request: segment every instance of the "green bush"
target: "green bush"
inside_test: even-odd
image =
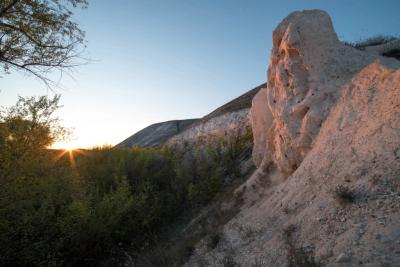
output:
[[[15,106],[2,111],[0,118],[0,227],[0,266],[38,266],[117,265],[120,258],[127,250],[141,253],[143,249],[154,246],[162,233],[183,214],[194,214],[200,208],[216,199],[233,180],[240,177],[239,162],[244,156],[249,156],[248,148],[251,144],[251,135],[240,134],[210,141],[208,145],[196,147],[186,151],[171,147],[147,149],[140,148],[122,149],[108,147],[82,151],[82,154],[75,153],[71,155],[62,151],[46,149],[50,144],[67,133],[53,116],[58,107],[59,96],[51,99],[45,97],[35,98],[21,98]],[[194,244],[182,246],[178,256],[170,255],[170,262],[185,260],[193,252]]]

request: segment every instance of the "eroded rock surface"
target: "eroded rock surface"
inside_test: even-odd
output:
[[[244,133],[251,128],[249,113],[253,97],[263,88],[267,85],[263,84],[256,87],[236,98],[218,108],[205,116],[189,127],[184,131],[170,138],[167,143],[174,145],[186,144],[191,145],[196,144],[198,145],[205,144],[209,141],[215,138],[228,137],[232,137],[235,135]]]
[[[251,112],[255,144],[252,157],[259,168],[247,181],[236,190],[236,197],[243,203],[238,214],[224,226],[221,235],[223,239],[212,251],[207,247],[206,238],[198,244],[194,255],[185,266],[222,266],[228,261],[239,266],[300,266],[299,261],[325,266],[400,266],[400,61],[382,56],[368,49],[361,51],[340,43],[333,29],[329,16],[323,11],[315,10],[291,13],[274,31],[267,86],[254,97]]]
[[[309,151],[324,121],[329,113],[331,107],[335,102],[342,86],[348,82],[355,74],[378,57],[376,54],[359,51],[340,42],[333,28],[330,18],[326,12],[317,10],[295,12],[286,17],[273,32],[273,45],[270,57],[270,65],[268,71],[268,87],[264,89],[254,98],[252,108],[254,139],[255,137],[254,158],[256,164],[268,164],[273,160],[282,172],[289,174],[296,170]]]

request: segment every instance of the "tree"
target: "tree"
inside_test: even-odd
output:
[[[84,33],[72,19],[72,8],[86,8],[88,4],[86,0],[0,0],[0,61],[2,69],[1,71],[7,74],[14,70],[33,75],[45,83],[48,88],[55,84],[48,76],[52,71],[57,70],[61,75],[63,71],[86,63],[86,60],[82,58],[82,52],[85,46]]]
[[[16,105],[6,109],[0,110],[0,180],[13,173],[20,172],[33,172],[35,166],[42,160],[46,163],[47,157],[46,148],[52,144],[55,140],[60,140],[68,134],[68,130],[61,126],[58,119],[53,115],[60,107],[58,103],[61,96],[57,95],[52,98],[42,96],[37,98],[33,97],[24,98],[20,97]],[[24,168],[29,165],[31,168]]]

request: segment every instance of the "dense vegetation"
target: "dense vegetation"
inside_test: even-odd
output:
[[[180,148],[165,147],[156,149],[133,148],[129,149],[102,148],[77,151],[73,153],[47,149],[50,144],[66,132],[52,114],[58,109],[59,96],[52,99],[42,98],[21,98],[15,106],[2,111],[0,118],[0,181],[2,190],[0,192],[0,266],[43,266],[116,265],[126,251],[141,250],[152,242],[154,236],[158,235],[181,215],[194,213],[217,198],[228,184],[240,177],[239,162],[251,150],[251,132],[236,135],[216,140],[197,148],[193,146]]]

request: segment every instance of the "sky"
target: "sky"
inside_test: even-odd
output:
[[[223,104],[266,81],[266,71],[268,67],[272,32],[279,22],[292,11],[308,9],[322,9],[330,14],[340,40],[353,41],[380,34],[400,36],[400,1],[396,0],[251,0],[112,0],[89,0],[89,9],[75,11],[74,19],[86,33],[87,45],[85,55],[91,59],[90,64],[74,69],[73,78],[64,75],[59,86],[52,93],[36,78],[17,73],[0,76],[0,106],[9,106],[16,103],[18,96],[32,96],[60,94],[63,107],[58,114],[64,126],[72,129],[74,134],[68,142],[57,143],[55,147],[84,148],[102,145],[115,145],[139,130],[153,123],[170,120],[202,117]]]

